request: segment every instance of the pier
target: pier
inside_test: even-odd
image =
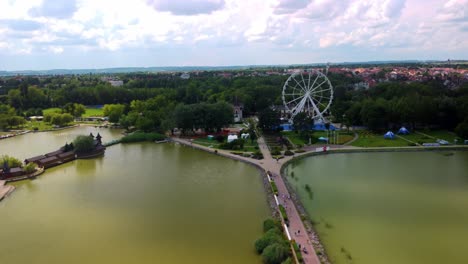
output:
[[[15,190],[15,187],[11,185],[5,185],[6,181],[2,180],[0,180],[0,200],[1,200],[7,196]]]

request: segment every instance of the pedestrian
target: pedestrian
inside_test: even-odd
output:
[[[298,236],[300,234],[300,230],[298,230],[297,234],[298,232]]]

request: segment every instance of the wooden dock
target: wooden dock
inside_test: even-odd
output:
[[[6,182],[2,180],[0,180],[0,200],[1,200],[7,196],[15,190],[15,187],[11,185],[5,185]]]

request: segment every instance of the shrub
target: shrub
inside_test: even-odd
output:
[[[215,138],[215,140],[221,143],[224,142],[225,138],[223,135],[217,135]]]
[[[285,261],[281,262],[281,264],[293,264],[294,262],[289,256]]]
[[[263,154],[258,150],[254,152],[252,157],[256,159],[263,159]]]
[[[291,150],[287,150],[283,153],[285,154],[283,155],[290,156],[294,155],[294,152],[290,151]]]
[[[297,257],[299,263],[303,263],[303,258],[302,253],[297,243],[293,240],[292,245],[293,243],[293,247]]]
[[[279,147],[274,147],[272,151],[271,150],[271,155],[274,156],[281,155],[281,152]]]
[[[73,144],[74,148],[77,153],[84,153],[92,151],[94,148],[94,141],[92,137],[88,136],[80,135],[81,136],[77,136],[73,142]]]
[[[275,195],[278,195],[278,190],[276,185],[274,181],[272,181],[270,182],[272,190]]]
[[[0,157],[0,166],[3,167],[6,161],[6,164],[7,162],[9,168],[18,167],[22,167],[23,164],[22,163],[19,159],[6,155],[4,155]]]
[[[257,252],[257,253],[261,254],[264,250],[267,247],[272,244],[277,243],[284,243],[284,238],[283,238],[280,230],[276,228],[272,229],[271,229],[264,234],[260,239],[256,240],[255,244],[255,248]]]
[[[287,245],[282,244],[278,243],[274,243],[266,247],[263,251],[262,256],[264,263],[269,264],[280,264],[288,258],[290,254],[290,251]]]
[[[266,219],[263,224],[263,231],[266,232],[270,230],[275,228],[279,230],[281,229],[281,223],[279,221],[269,218],[271,219]]]
[[[279,205],[279,208],[283,219],[285,223],[288,223],[289,221],[286,211],[286,210],[283,205]]]
[[[24,166],[24,171],[28,174],[35,172],[37,168],[37,164],[32,162],[28,163],[28,164]]]
[[[135,142],[152,141],[160,141],[165,139],[166,137],[167,136],[157,133],[151,133],[138,132],[134,133],[124,136],[121,140],[122,143],[131,143]]]

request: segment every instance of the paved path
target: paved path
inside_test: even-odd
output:
[[[264,139],[261,136],[258,140],[258,144],[264,158],[261,162],[264,169],[270,171],[277,186],[278,190],[278,197],[279,201],[286,209],[289,220],[289,225],[288,230],[291,238],[295,240],[297,244],[301,245],[301,248],[305,248],[308,253],[307,254],[303,253],[304,263],[316,264],[320,264],[320,260],[319,260],[308,236],[307,231],[293,202],[290,198],[289,200],[290,194],[280,174],[281,166],[293,157],[286,157],[278,161],[272,158]]]
[[[303,253],[304,263],[311,264],[320,264],[319,258],[318,258],[309,238],[307,231],[292,200],[284,197],[291,197],[280,174],[280,170],[282,165],[293,157],[286,157],[278,161],[272,158],[263,137],[259,137],[258,142],[259,147],[265,159],[257,160],[236,155],[235,155],[225,150],[216,150],[218,155],[220,155],[238,160],[241,160],[259,166],[265,170],[270,171],[277,186],[278,190],[278,198],[280,203],[286,208],[289,220],[289,225],[288,230],[291,237],[293,239],[303,248],[305,247],[307,254]],[[196,144],[193,144],[190,140],[178,138],[172,138],[173,141],[177,142],[210,152],[214,153],[214,149]]]
[[[15,187],[11,185],[5,185],[6,182],[2,180],[0,180],[0,200],[1,200],[9,194],[14,191]]]

